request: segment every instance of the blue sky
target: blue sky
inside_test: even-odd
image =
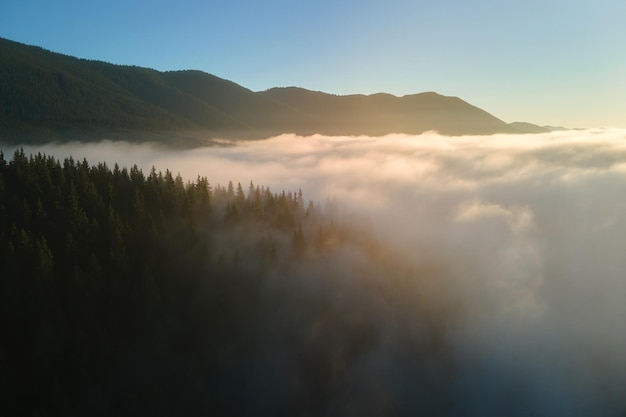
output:
[[[520,120],[536,123],[575,127],[626,126],[626,0],[528,0],[521,2],[489,0],[390,1],[318,0],[314,2],[267,0],[200,1],[196,0],[111,0],[107,2],[21,0],[3,2],[0,6],[0,36],[75,56],[155,68],[160,70],[199,69],[236,82],[253,90],[292,85],[338,94],[386,92],[398,95],[429,91],[458,96],[508,122]]]

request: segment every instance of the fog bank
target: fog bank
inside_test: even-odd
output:
[[[548,134],[445,137],[430,133],[418,136],[390,135],[383,137],[301,137],[285,135],[261,141],[239,142],[231,146],[175,151],[152,146],[110,142],[24,147],[26,154],[40,152],[63,158],[71,154],[76,159],[130,166],[136,163],[147,172],[153,166],[159,171],[167,168],[189,180],[205,175],[213,185],[240,182],[245,188],[251,180],[275,190],[303,191],[305,198],[324,205],[330,202],[348,222],[368,229],[386,243],[393,254],[413,267],[435,271],[429,279],[438,280],[437,287],[445,289],[444,308],[462,312],[451,321],[444,337],[455,358],[455,375],[449,388],[458,405],[452,407],[455,415],[522,415],[613,416],[626,412],[626,332],[623,321],[626,316],[626,191],[626,131],[620,130],[557,131]],[[13,149],[4,148],[6,159]]]

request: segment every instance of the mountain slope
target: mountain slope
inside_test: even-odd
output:
[[[0,38],[0,141],[94,139],[118,135],[127,138],[154,139],[155,135],[170,137],[183,133],[192,133],[203,138],[218,137],[262,137],[278,133],[360,135],[381,135],[391,133],[419,133],[430,130],[452,135],[515,132],[514,128],[486,112],[455,97],[446,97],[430,92],[400,97],[384,94],[339,96],[292,87],[271,89],[263,92],[254,92],[233,82],[199,71],[182,71],[164,72],[133,66],[123,66],[71,57]]]
[[[514,131],[507,124],[486,112],[456,97],[447,97],[431,92],[399,97],[387,94],[337,96],[293,87],[287,88],[276,88],[260,93],[298,109],[307,116],[301,125],[308,133],[347,134],[357,134],[380,135],[390,133],[404,133],[415,134],[430,130],[436,130],[444,134],[454,135],[469,134],[488,134]]]
[[[136,67],[118,66],[101,62],[83,60],[46,51],[40,48],[27,46],[0,39],[0,53],[1,105],[0,122],[5,126],[44,126],[82,123],[88,126],[105,126],[146,129],[185,128],[204,126],[233,128],[242,124],[229,115],[168,83],[159,71]]]
[[[525,122],[513,122],[508,125],[517,130],[521,133],[527,133],[531,134],[540,133],[546,133],[551,131],[549,128]]]

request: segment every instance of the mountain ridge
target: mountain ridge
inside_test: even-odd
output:
[[[393,133],[417,134],[435,130],[444,135],[519,133],[517,129],[487,112],[456,97],[444,96],[434,92],[425,92],[398,97],[387,93],[340,95],[308,90],[301,87],[276,87],[263,91],[255,92],[234,82],[198,70],[162,71],[136,66],[110,64],[103,61],[87,60],[0,38],[0,142],[40,142],[52,140],[97,140],[105,137],[178,142],[184,146],[212,138],[261,138],[283,133],[342,135],[369,135],[378,136]]]

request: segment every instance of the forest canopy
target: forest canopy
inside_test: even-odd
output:
[[[211,185],[206,177],[186,182],[169,171],[144,173],[136,166],[128,168],[65,158],[63,162],[42,154],[28,156],[19,148],[8,162],[0,153],[0,248],[1,258],[0,299],[0,415],[180,415],[216,413],[224,415],[321,415],[330,410],[374,409],[386,412],[402,403],[390,404],[391,386],[382,386],[375,379],[358,377],[381,342],[382,327],[397,326],[398,349],[390,359],[412,363],[411,373],[419,373],[424,397],[440,390],[447,366],[445,349],[439,349],[441,332],[438,320],[417,302],[422,297],[409,283],[418,272],[399,266],[372,236],[340,222],[312,203],[306,204],[301,192],[274,192],[260,185]],[[422,330],[406,332],[401,328],[415,323],[396,323],[394,316],[410,313]],[[444,413],[446,402],[429,400],[419,406]],[[420,360],[404,355],[419,352]]]

